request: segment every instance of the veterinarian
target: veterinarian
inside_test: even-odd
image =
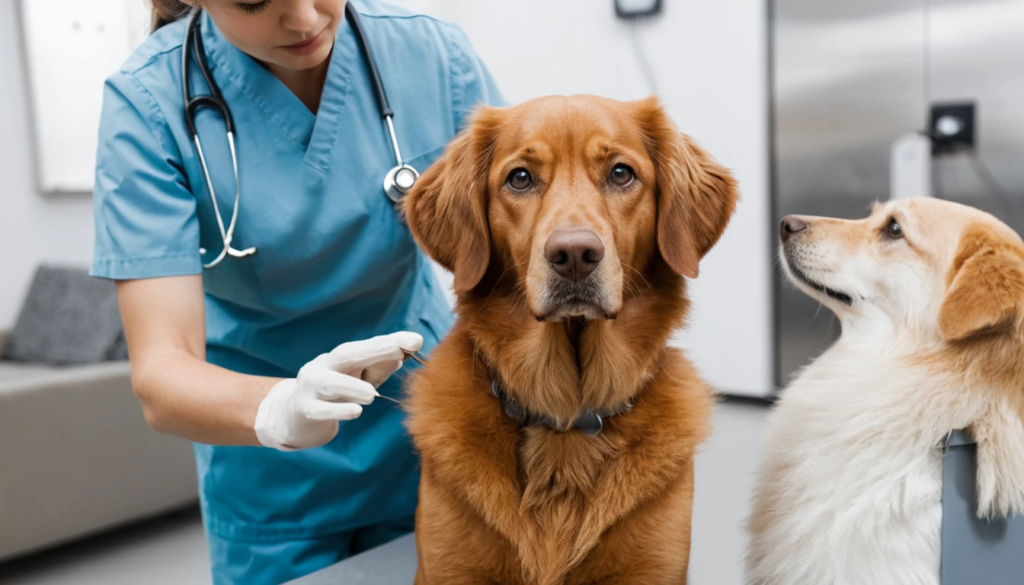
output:
[[[350,0],[357,15],[347,14],[345,0],[154,0],[154,32],[106,84],[96,168],[94,276],[116,280],[132,366],[132,381],[148,421],[156,430],[194,440],[202,508],[215,583],[274,584],[304,575],[413,530],[419,467],[404,429],[401,408],[377,395],[398,397],[408,351],[429,351],[450,326],[451,313],[426,257],[416,246],[382,181],[388,176],[406,190],[416,173],[390,173],[404,165],[422,173],[438,156],[477,103],[501,104],[501,97],[464,34],[453,25],[366,0]],[[193,18],[199,43],[190,42],[183,83],[183,45]],[[375,67],[387,92],[383,106],[372,73]],[[194,110],[184,104],[205,94],[205,106]],[[384,104],[394,111],[393,120],[384,121]]]

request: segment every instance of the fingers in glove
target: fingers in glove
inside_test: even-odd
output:
[[[401,368],[404,362],[401,360],[379,362],[368,367],[362,372],[362,379],[371,384],[376,388],[382,384],[392,375]]]
[[[342,344],[322,357],[329,368],[346,373],[355,374],[377,363],[404,359],[406,351],[419,351],[423,343],[422,335],[410,332],[399,332],[388,335],[375,337],[370,339]]]
[[[422,349],[424,341],[421,335],[416,333],[403,331],[391,335],[404,351],[413,353],[418,352]]]
[[[348,402],[366,405],[372,403],[377,394],[376,390],[372,384],[354,377],[327,369],[317,369],[302,373],[305,377],[304,382],[312,384],[316,387],[316,394],[321,399],[334,402]]]
[[[352,420],[358,417],[362,412],[362,408],[359,404],[351,403],[335,403],[320,401],[311,401],[304,408],[306,417],[312,420],[318,420],[325,421],[330,420],[343,421]]]

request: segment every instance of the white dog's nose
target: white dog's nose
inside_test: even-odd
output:
[[[786,243],[793,234],[806,230],[808,228],[808,224],[804,221],[794,216],[788,216],[782,219],[780,230],[782,243]]]

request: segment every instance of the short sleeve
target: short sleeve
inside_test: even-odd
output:
[[[121,72],[111,77],[105,85],[96,166],[94,205],[95,243],[91,274],[98,277],[120,280],[198,274],[202,272],[196,202],[189,188],[171,132],[152,95],[130,74]]]
[[[450,24],[450,41],[453,45],[453,62],[452,66],[454,95],[453,107],[456,115],[457,128],[461,129],[467,117],[477,105],[482,104],[501,107],[508,105],[490,72],[475,52],[470,41],[461,28]]]

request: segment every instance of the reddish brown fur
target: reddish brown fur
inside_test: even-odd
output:
[[[412,232],[424,250],[455,273],[459,320],[410,387],[409,427],[423,462],[417,522],[418,584],[503,583],[684,583],[688,564],[694,449],[708,434],[712,395],[682,353],[665,347],[670,334],[682,323],[688,308],[682,274],[696,275],[698,259],[718,240],[736,203],[735,187],[729,175],[690,140],[678,134],[655,100],[627,103],[580,97],[539,100],[508,109],[484,109],[418,182],[405,207]],[[560,217],[607,227],[622,266],[622,303],[615,320],[540,322],[526,301],[525,272],[536,249],[537,227]],[[491,370],[496,371],[511,393],[527,407],[566,423],[586,408],[606,409],[636,397],[631,412],[606,420],[604,432],[594,438],[537,427],[521,428],[505,415],[490,391]],[[547,161],[544,195],[514,199],[501,195],[506,160],[526,144],[525,156]],[[599,196],[587,177],[603,171],[603,153],[630,153],[642,190],[619,198]]]

